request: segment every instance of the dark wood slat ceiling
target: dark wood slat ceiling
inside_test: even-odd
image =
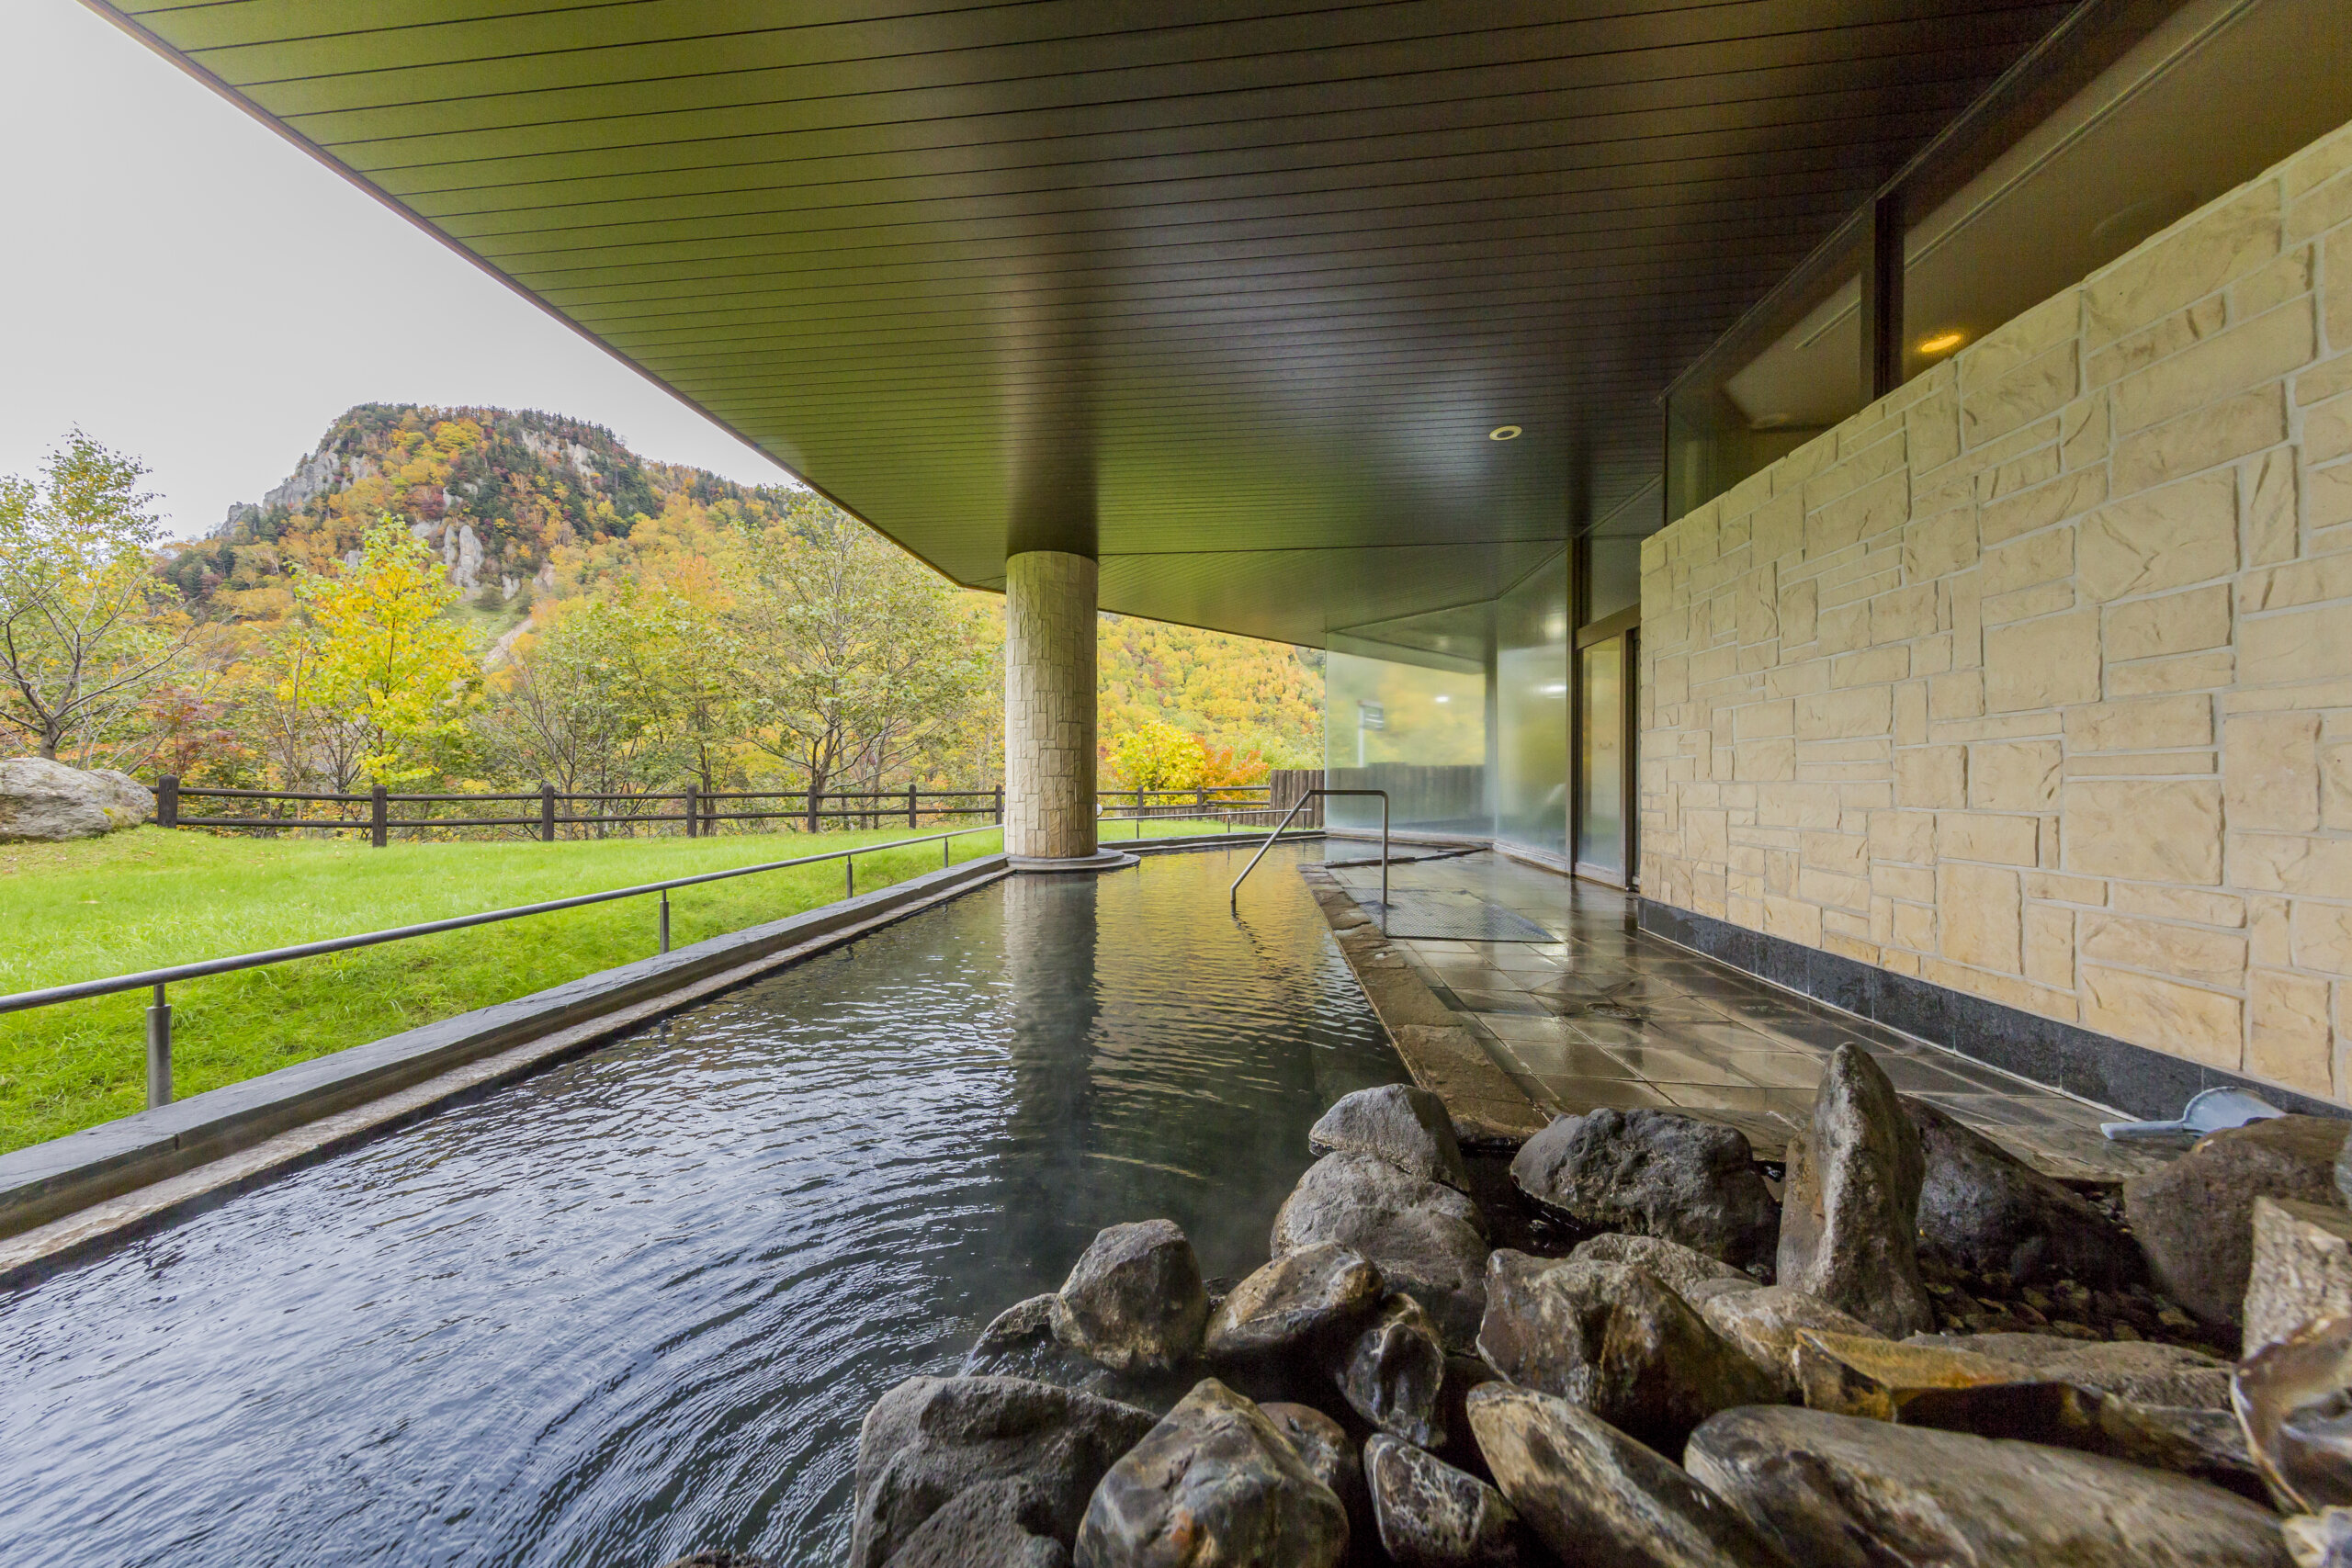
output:
[[[1746,0],[1703,5],[1429,0],[1355,5],[1120,0],[879,6],[751,1],[207,0],[114,8],[125,23],[963,582],[1000,584],[1008,538],[1054,543],[1096,515],[1105,608],[1298,641],[1488,597],[1543,564],[1578,518],[1602,517],[1656,477],[1661,387],[2065,13],[2057,0]]]

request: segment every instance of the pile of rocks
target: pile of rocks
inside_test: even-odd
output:
[[[1737,1131],[1678,1112],[1599,1111],[1557,1121],[1518,1151],[1501,1202],[1541,1213],[1559,1244],[1536,1252],[1491,1243],[1531,1234],[1523,1214],[1489,1213],[1437,1098],[1402,1086],[1348,1096],[1313,1129],[1313,1164],[1276,1216],[1267,1265],[1221,1292],[1210,1289],[1181,1229],[1162,1219],[1100,1233],[1057,1292],[1012,1306],[986,1329],[957,1378],[914,1378],[884,1396],[863,1425],[856,1470],[854,1567],[1399,1563],[1410,1568],[1564,1563],[1756,1568],[1921,1562],[2352,1566],[2352,1218],[2335,1178],[2347,1123],[2297,1117],[2216,1136],[2106,1204],[2045,1177],[1935,1110],[1900,1098],[1867,1053],[1844,1049],[1827,1065],[1807,1134],[1791,1144],[1780,1192]],[[1998,1279],[2010,1296],[1952,1309],[1960,1284]],[[2242,1332],[2250,1355],[2236,1365],[2163,1333],[2216,1347]]]

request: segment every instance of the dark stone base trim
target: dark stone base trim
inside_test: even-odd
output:
[[[2173,1118],[2193,1094],[2211,1088],[2244,1088],[2288,1111],[2341,1118],[2352,1114],[2342,1107],[1894,972],[1645,897],[1638,900],[1641,930],[1796,992],[1984,1064],[2141,1119]]]

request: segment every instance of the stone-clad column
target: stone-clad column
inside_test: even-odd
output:
[[[1036,548],[1010,557],[1006,574],[1005,852],[1012,856],[1058,860],[1091,857],[1096,853],[1097,685],[1096,649],[1097,562],[1083,555]]]

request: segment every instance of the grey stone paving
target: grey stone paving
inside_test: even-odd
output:
[[[2120,1116],[1759,980],[1637,930],[1629,897],[1484,852],[1392,868],[1392,890],[1475,895],[1526,918],[1554,939],[1541,942],[1484,942],[1393,935],[1391,944],[1541,1107],[1571,1113],[1604,1106],[1674,1108],[1737,1124],[1763,1154],[1777,1155],[1790,1132],[1806,1127],[1822,1063],[1839,1043],[1851,1041],[1872,1052],[1899,1091],[1919,1095],[2059,1176],[2119,1178],[2165,1156],[2108,1143],[2097,1124]],[[1377,893],[1378,868],[1349,863],[1332,871],[1351,894]]]

